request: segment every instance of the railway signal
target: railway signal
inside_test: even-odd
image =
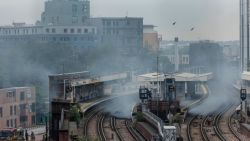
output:
[[[242,101],[246,100],[246,96],[247,92],[246,89],[241,89],[240,92],[241,99]]]
[[[152,95],[151,91],[147,88],[145,88],[141,87],[139,90],[139,97],[142,101],[147,100],[152,97]]]

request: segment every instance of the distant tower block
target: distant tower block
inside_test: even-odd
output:
[[[174,42],[175,40],[175,46],[174,44],[175,50],[175,72],[178,72],[179,70],[179,54],[178,41],[179,41],[178,37],[175,37]]]

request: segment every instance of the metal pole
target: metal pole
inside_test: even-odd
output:
[[[158,84],[157,93],[157,116],[159,116],[159,86],[158,73],[158,66],[159,62],[158,49],[157,52],[157,86]]]
[[[65,93],[66,90],[66,86],[65,85],[66,81],[65,83],[66,80],[64,78],[64,98],[66,101],[66,91]]]
[[[247,71],[249,71],[249,0],[247,0],[246,9],[247,7],[246,11],[247,9],[246,13],[247,11],[246,16],[247,14],[247,20],[246,18],[247,22]]]
[[[244,7],[243,4],[243,0],[240,0],[240,47],[241,61],[241,72],[245,71],[244,70],[244,17],[243,15],[244,11],[243,13],[244,9],[243,11]]]
[[[48,129],[47,116],[45,116],[46,127],[45,140],[48,141]]]

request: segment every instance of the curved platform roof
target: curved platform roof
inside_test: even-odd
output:
[[[147,81],[151,82],[156,81],[164,81],[165,78],[176,78],[174,79],[178,82],[184,82],[191,81],[189,82],[195,81],[193,82],[198,81],[205,82],[211,79],[212,79],[213,75],[212,73],[197,74],[189,73],[183,73],[169,74],[151,73],[147,73],[149,74],[145,74],[137,76],[137,81],[141,82],[145,81],[143,82]]]

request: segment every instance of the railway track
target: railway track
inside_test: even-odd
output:
[[[202,121],[201,126],[201,130],[200,128],[202,136],[202,137],[204,141],[209,141],[209,139],[206,133],[206,129],[205,128],[207,121],[209,117],[210,116],[205,116]]]
[[[238,141],[241,141],[242,140],[238,134],[239,133],[235,132],[235,130],[233,128],[232,124],[232,120],[234,113],[233,111],[228,118],[227,121],[228,125],[227,125],[230,131],[232,132],[236,139],[237,137]]]
[[[104,114],[100,114],[98,121],[98,134],[101,141],[107,141],[107,137],[105,136],[104,129],[103,125],[104,121],[106,115]]]
[[[125,124],[128,130],[133,137],[136,141],[143,141],[146,140],[142,137],[141,136],[132,126],[131,122],[132,124],[132,121],[131,120],[127,120],[126,119]]]
[[[202,119],[201,116],[194,116],[190,119],[188,123],[187,130],[188,140],[191,141],[197,140],[198,141],[202,140],[205,141],[210,141],[208,140],[215,141],[219,140],[222,141],[241,141],[240,137],[239,136],[233,129],[231,124],[232,114],[228,115],[234,108],[233,104],[230,104],[226,106],[225,105],[222,111],[215,113],[211,114],[213,115],[204,116]],[[213,124],[208,124],[208,123],[212,123]]]
[[[125,141],[141,141],[142,139],[129,123],[129,119],[117,119],[117,118],[101,112],[101,109],[97,110],[91,111],[85,121],[84,128],[84,136],[89,137],[92,139],[98,139],[102,141],[106,141],[116,139],[114,140]]]
[[[115,121],[114,119],[115,123],[115,132],[116,132],[118,136],[121,141],[140,141],[140,137],[138,135],[135,130],[133,130],[132,126],[130,126],[129,122],[128,124],[128,119],[119,118],[115,118],[114,116]]]
[[[189,141],[193,141],[195,140],[200,141],[204,140],[202,141],[209,141],[208,136],[207,138],[206,132],[204,128],[207,118],[207,116],[204,116],[200,115],[198,116],[194,116],[189,120],[188,125],[187,131],[188,139]]]
[[[95,111],[91,111],[85,121],[84,128],[84,136],[92,139],[99,139],[98,128],[98,120],[101,114],[101,112],[100,112],[101,110],[93,110]]]
[[[220,112],[214,117],[214,121],[213,125],[215,125],[213,127],[216,134],[221,141],[226,141],[226,139],[223,135],[223,133],[220,128],[219,125],[219,124],[221,117],[228,108],[224,108],[226,109]]]
[[[216,129],[219,136],[220,134],[220,139],[224,141],[241,141],[241,139],[239,135],[233,130],[232,125],[232,121],[231,123],[232,117],[232,111],[237,107],[232,104],[230,104],[227,108],[218,115],[215,122],[217,122],[215,127],[218,129]]]
[[[101,111],[99,110],[95,111],[93,111],[88,114],[86,119],[85,120],[85,121],[84,124],[85,122],[84,127],[84,136],[88,136],[88,131],[90,124],[91,120]]]
[[[111,140],[118,140],[122,141],[125,140],[129,140],[123,135],[125,129],[127,136],[128,136],[132,137],[132,141],[137,140],[138,139],[134,139],[134,131],[131,125],[130,128],[130,132],[128,129],[125,125],[129,125],[131,124],[126,124],[126,122],[124,119],[123,124],[125,126],[120,126],[120,121],[117,121],[115,117],[111,117],[109,113],[103,113],[104,109],[103,110],[104,105],[112,107],[112,106],[116,104],[116,103],[111,101],[115,101],[120,98],[116,97],[115,98],[104,101],[94,104],[86,109],[84,111],[84,117],[83,121],[84,125],[83,130],[83,134],[87,139],[96,140],[106,141]]]

